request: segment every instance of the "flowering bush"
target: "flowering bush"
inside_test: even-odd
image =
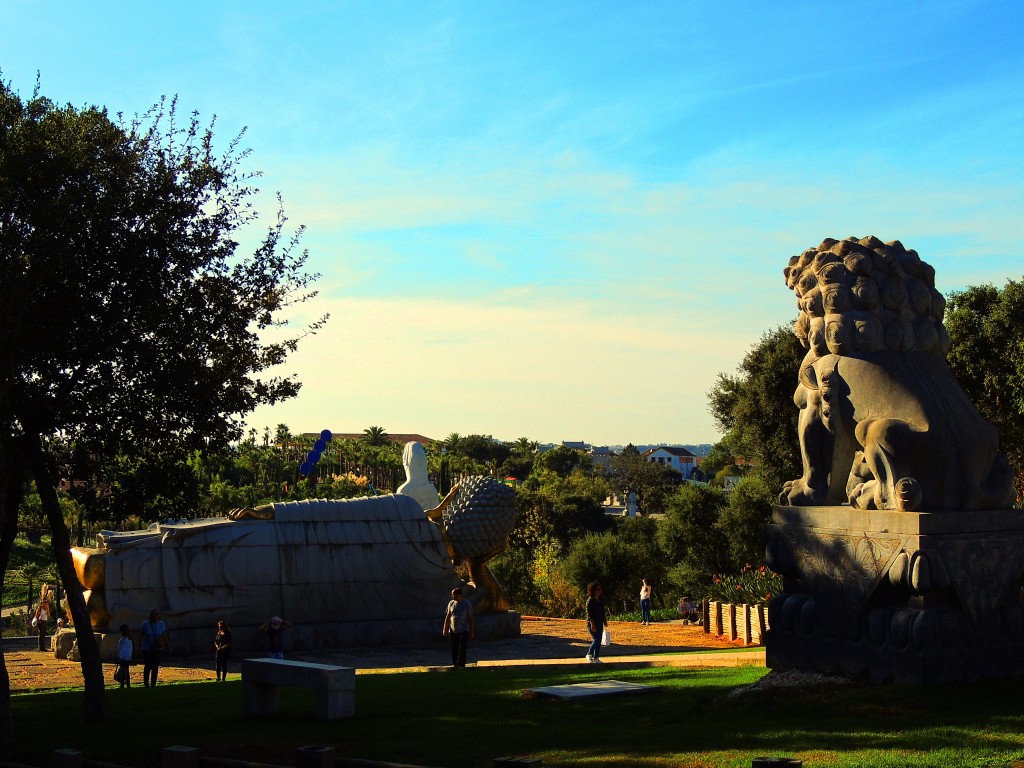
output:
[[[782,590],[782,577],[762,565],[756,568],[748,563],[741,570],[739,574],[729,575],[713,575],[713,582],[707,589],[707,595],[711,600],[739,604],[766,604],[773,595],[779,594]]]

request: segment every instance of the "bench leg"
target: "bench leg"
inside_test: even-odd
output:
[[[243,707],[245,715],[256,715],[276,713],[279,709],[278,696],[278,686],[269,684],[255,682],[243,679]]]
[[[315,706],[317,720],[331,720],[355,716],[355,701],[354,690],[345,689],[341,690],[317,690]]]

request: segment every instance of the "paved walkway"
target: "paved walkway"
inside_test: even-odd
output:
[[[601,653],[604,664],[613,668],[653,666],[686,666],[695,667],[764,665],[764,648],[743,648],[735,643],[706,635],[701,627],[684,625],[680,622],[663,622],[645,626],[636,623],[612,622],[609,627],[613,643]],[[522,636],[495,641],[470,643],[469,664],[477,667],[538,666],[551,668],[588,665],[584,657],[590,641],[582,620],[523,617]],[[447,642],[439,637],[436,642],[423,645],[356,649],[297,651],[287,655],[293,659],[355,667],[359,674],[445,670],[451,665]],[[4,656],[13,691],[82,686],[81,669],[79,663],[56,659],[51,653],[34,650],[34,639],[5,639]],[[160,672],[162,682],[214,680],[212,653],[210,657],[166,658]],[[237,678],[241,660],[232,659],[230,678]],[[112,685],[113,664],[104,664],[105,672]],[[141,668],[137,666],[132,670],[137,685],[141,679]]]

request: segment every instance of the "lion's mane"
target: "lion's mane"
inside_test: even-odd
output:
[[[885,243],[872,235],[861,239],[850,237],[841,241],[827,238],[819,246],[792,257],[784,272],[787,284],[796,294],[800,311],[793,330],[808,351],[801,368],[805,370],[818,359],[828,354],[862,357],[883,350],[906,353],[917,351],[946,358],[951,340],[942,322],[946,301],[934,286],[935,271],[912,250],[908,250],[897,240]]]

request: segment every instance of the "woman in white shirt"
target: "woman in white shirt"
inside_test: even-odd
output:
[[[651,622],[651,600],[652,588],[648,579],[644,578],[642,584],[640,591],[640,604],[642,620],[642,625],[649,625]]]
[[[48,624],[50,617],[50,603],[44,596],[41,600],[35,612],[34,616],[33,627],[38,631],[38,651],[45,651],[45,641]]]

